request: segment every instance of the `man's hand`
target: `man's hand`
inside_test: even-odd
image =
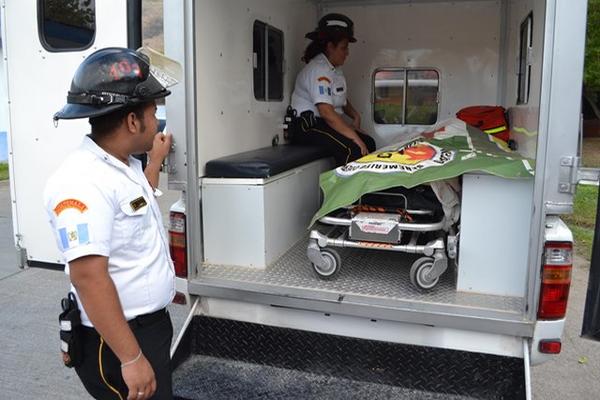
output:
[[[131,364],[122,367],[122,376],[128,388],[128,395],[127,400],[145,400],[152,397],[156,390],[156,381],[154,372],[148,360],[142,355],[139,360]]]
[[[127,364],[120,370],[129,389],[130,395],[127,399],[147,399],[157,389],[153,370],[144,356],[140,352],[140,347],[125,318],[114,283],[108,272],[108,257],[96,255],[90,255],[78,258],[69,262],[70,272],[70,278],[78,293],[83,307],[96,330],[117,357],[121,364]],[[143,395],[137,396],[143,391]]]
[[[149,159],[145,169],[144,173],[151,187],[155,190],[159,185],[159,176],[162,164],[169,153],[172,141],[172,135],[170,134],[157,133],[154,138],[152,149],[147,153]]]
[[[154,138],[153,145],[152,149],[147,153],[151,163],[161,164],[167,156],[169,154],[172,142],[172,135],[168,133],[166,134],[161,133],[157,133]]]

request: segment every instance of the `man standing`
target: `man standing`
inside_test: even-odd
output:
[[[67,263],[66,270],[81,311],[83,358],[75,370],[88,392],[97,399],[172,399],[170,358],[169,351],[173,330],[166,308],[174,296],[174,271],[158,205],[154,197],[161,163],[169,152],[171,135],[157,134],[156,100],[171,94],[154,74],[148,57],[143,53],[123,48],[107,48],[95,52],[85,59],[75,73],[65,107],[54,116],[55,120],[62,119],[89,118],[92,133],[85,137],[81,146],[67,158],[47,182],[43,200],[58,244]],[[132,154],[149,152],[149,162],[145,172]]]

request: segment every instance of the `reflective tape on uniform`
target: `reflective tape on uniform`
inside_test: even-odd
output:
[[[71,321],[65,320],[61,320],[60,323],[60,329],[64,331],[71,331],[72,329]]]
[[[499,133],[506,130],[507,128],[508,127],[504,125],[496,128],[494,128],[484,130],[485,133],[490,134],[494,134]]]

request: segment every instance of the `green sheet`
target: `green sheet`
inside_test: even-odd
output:
[[[531,159],[525,158],[510,150],[505,143],[455,118],[451,118],[438,124],[430,131],[424,133],[417,137],[385,147],[358,160],[324,173],[320,177],[320,185],[324,195],[323,204],[313,218],[311,225],[317,220],[335,210],[354,203],[364,194],[399,186],[410,188],[424,183],[456,177],[467,172],[479,171],[510,179],[531,179],[534,174],[535,162]]]

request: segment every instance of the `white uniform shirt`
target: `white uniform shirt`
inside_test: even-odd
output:
[[[86,136],[80,148],[66,158],[61,166],[48,180],[44,193],[44,203],[60,249],[67,263],[65,271],[69,274],[68,262],[87,255],[99,255],[108,257],[108,271],[115,285],[126,319],[130,320],[140,315],[157,311],[170,303],[175,294],[174,279],[174,267],[169,254],[167,238],[163,227],[161,214],[151,188],[144,174],[139,160],[129,156],[129,166],[107,153]],[[93,326],[81,304],[74,287],[72,289],[79,301],[82,323],[87,326]]]
[[[299,116],[303,111],[309,110],[313,111],[316,116],[320,116],[316,104],[321,103],[326,103],[332,105],[338,114],[343,114],[342,107],[346,105],[347,101],[347,90],[345,77],[340,69],[336,69],[329,61],[325,55],[322,53],[313,58],[300,72],[297,77],[291,101],[292,108],[296,110]]]

